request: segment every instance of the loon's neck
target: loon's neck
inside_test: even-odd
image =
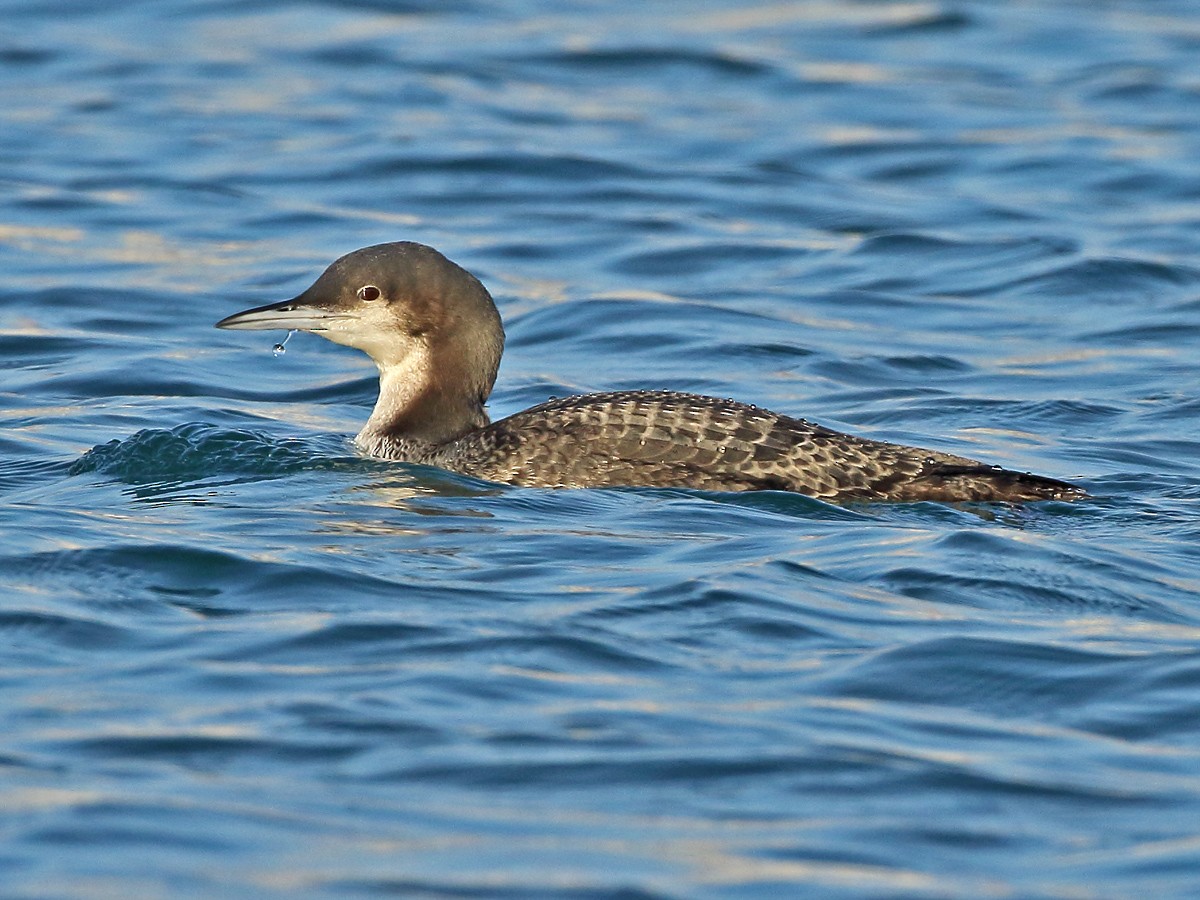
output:
[[[489,424],[489,418],[483,406],[484,398],[459,376],[459,367],[454,364],[435,366],[428,351],[420,350],[410,354],[397,364],[380,364],[379,396],[371,415],[355,441],[370,454],[387,458],[417,460],[430,455],[438,447]]]

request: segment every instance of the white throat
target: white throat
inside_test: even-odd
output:
[[[402,420],[406,412],[417,406],[421,398],[427,394],[433,382],[431,353],[425,344],[418,342],[400,362],[389,364],[377,363],[380,375],[379,396],[371,415],[356,439],[365,446],[375,443],[380,437],[389,434],[396,422]]]
[[[400,361],[392,364],[380,364],[380,392],[374,410],[357,438],[359,445],[374,455],[392,458],[420,459],[438,447],[488,423],[479,394],[459,378],[461,370],[452,364],[439,371],[432,351],[426,342],[418,340]]]

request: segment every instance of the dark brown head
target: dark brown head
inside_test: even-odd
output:
[[[330,340],[365,351],[384,373],[409,369],[420,372],[442,391],[467,394],[481,402],[491,393],[505,340],[501,320],[489,293],[475,277],[429,246],[411,242],[395,242],[366,247],[343,256],[330,265],[311,287],[295,298],[234,314],[217,323],[217,328],[310,331]]]

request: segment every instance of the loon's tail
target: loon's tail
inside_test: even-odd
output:
[[[931,467],[904,485],[897,485],[898,500],[934,500],[942,502],[984,501],[1023,502],[1051,499],[1062,500],[1076,500],[1088,496],[1085,490],[1070,483],[1026,472],[1019,472],[986,465],[958,465],[943,464]]]

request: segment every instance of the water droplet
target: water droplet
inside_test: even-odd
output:
[[[274,344],[272,349],[273,355],[277,357],[283,355],[286,351],[286,344],[295,331],[290,329],[282,342]]]

